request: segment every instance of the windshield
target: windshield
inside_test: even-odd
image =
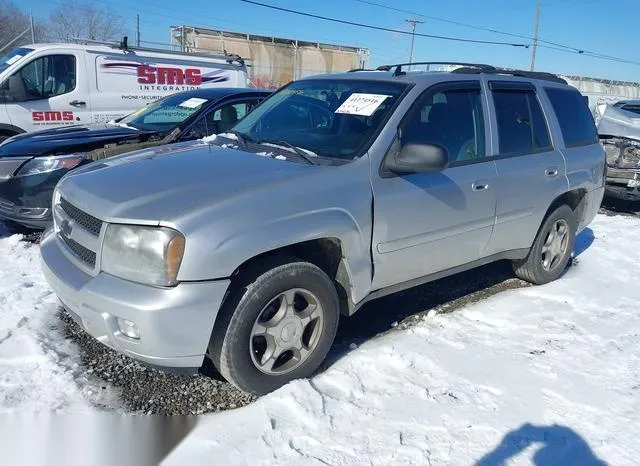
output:
[[[0,58],[0,73],[1,73],[14,63],[31,52],[33,52],[33,49],[27,48],[19,48],[11,51],[1,57]]]
[[[367,149],[405,90],[407,84],[377,81],[323,79],[311,79],[294,82],[273,95],[237,124],[233,129],[255,141],[284,141],[289,144],[325,157],[345,159],[352,159],[363,154]]]
[[[208,101],[208,99],[196,97],[185,97],[184,95],[176,94],[154,102],[142,108],[118,121],[118,125],[126,125],[139,129],[163,132],[167,133],[172,131],[189,118],[203,108]]]

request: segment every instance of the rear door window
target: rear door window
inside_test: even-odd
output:
[[[577,91],[568,89],[546,88],[545,91],[548,96],[558,120],[566,147],[575,147],[593,144],[598,142],[598,133],[592,115],[584,101],[583,96]]]
[[[497,121],[499,142],[499,155],[518,155],[548,151],[552,149],[547,123],[534,90],[514,89],[504,90],[498,89],[492,91]]]

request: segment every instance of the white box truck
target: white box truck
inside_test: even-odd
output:
[[[204,87],[248,87],[247,69],[243,59],[235,55],[195,54],[127,46],[126,38],[120,44],[112,45],[88,41],[75,44],[37,44],[19,47],[0,58],[0,140],[20,133],[68,125],[106,122],[125,115],[150,102],[172,93]]]

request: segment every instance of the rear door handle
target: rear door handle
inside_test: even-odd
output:
[[[556,168],[547,168],[545,171],[545,176],[550,177],[554,177],[558,175],[558,169]]]
[[[480,182],[474,182],[472,185],[472,189],[475,191],[484,191],[489,189],[490,187],[488,183],[479,181]]]
[[[70,105],[75,106],[86,106],[86,102],[77,100],[72,100],[74,101],[69,102]]]

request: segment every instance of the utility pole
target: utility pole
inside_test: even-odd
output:
[[[425,22],[415,19],[410,19],[405,21],[410,24],[412,27],[411,43],[410,48],[409,59],[409,63],[412,63],[413,53],[415,34],[415,32],[417,24],[422,24]]]
[[[534,38],[532,50],[532,55],[530,71],[534,71],[535,67],[535,63],[537,50],[538,46],[539,30],[540,8],[540,1],[536,0],[535,26],[534,34]]]
[[[31,40],[33,44],[35,44],[35,40],[34,23],[33,18],[32,11],[30,11],[30,22],[31,36]]]
[[[139,48],[140,46],[140,18],[139,14],[136,14],[136,44]]]

